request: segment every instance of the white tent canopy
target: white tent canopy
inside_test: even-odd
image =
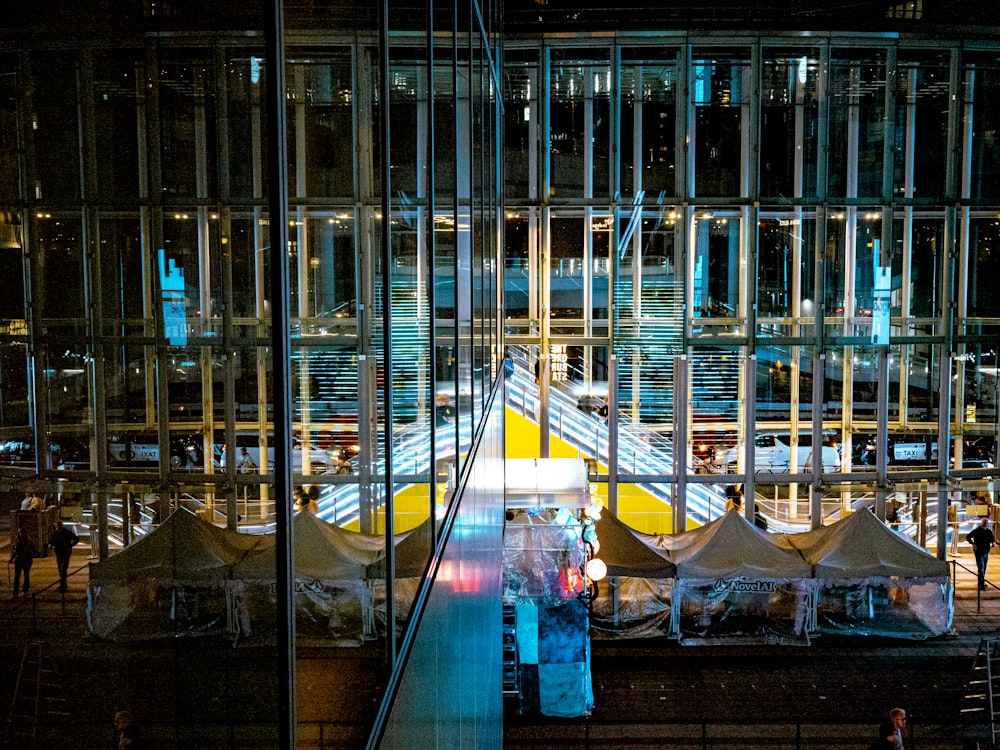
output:
[[[669,550],[669,558],[677,565],[677,579],[709,579],[738,577],[782,579],[812,578],[812,568],[796,551],[780,548],[771,540],[771,536],[755,527],[735,510],[731,511],[699,528],[678,536],[683,538],[672,543],[674,548]]]
[[[778,537],[778,543],[801,552],[806,561],[813,566],[815,578],[826,579],[865,578],[875,576],[917,578],[947,578],[950,574],[948,563],[937,559],[905,537],[891,530],[871,513],[866,510],[853,513],[835,523],[812,531]]]
[[[825,633],[859,635],[880,635],[899,638],[922,639],[949,632],[953,615],[953,597],[948,563],[933,556],[904,537],[892,531],[866,509],[851,514],[831,525],[800,534],[789,535],[778,540],[784,546],[799,550],[813,567],[817,581],[812,629]]]

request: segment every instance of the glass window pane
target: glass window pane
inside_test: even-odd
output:
[[[695,194],[699,196],[739,196],[745,194],[743,166],[750,154],[745,154],[745,144],[747,107],[752,95],[748,52],[737,50],[696,50],[692,61],[693,77],[692,97],[695,108],[694,139]]]
[[[739,315],[741,281],[740,218],[707,210],[697,210],[695,220],[694,245],[691,251],[693,265],[691,310],[694,317],[707,317],[734,318]]]
[[[883,146],[885,139],[885,53],[879,50],[847,49],[834,49],[831,54],[831,66],[829,78],[829,161],[828,188],[831,196],[856,197],[879,197],[882,193]]]
[[[148,316],[145,303],[148,288],[146,277],[147,265],[141,242],[139,218],[122,218],[102,217],[99,226],[100,236],[101,298],[105,323],[129,322],[134,326]],[[143,328],[125,329],[141,335]]]
[[[13,62],[0,57],[0,202],[15,201],[20,195],[20,161],[19,154],[21,147],[18,135],[17,114],[17,79]]]
[[[944,53],[901,53],[896,78],[896,125],[894,195],[923,199],[941,199],[945,192],[945,171],[947,155],[949,104],[951,100],[949,88],[949,56]]]
[[[94,60],[94,120],[97,178],[102,202],[135,202],[139,197],[140,179],[138,134],[140,130],[138,102],[139,89],[145,79],[145,69],[135,53],[96,53]]]
[[[34,190],[36,200],[51,201],[79,201],[81,186],[81,170],[79,132],[78,67],[74,60],[61,58],[57,55],[47,53],[39,56],[32,69],[35,94],[32,100],[34,110],[31,114],[35,181]]]
[[[159,78],[159,91],[162,188],[165,196],[201,197],[213,194],[216,189],[217,163],[217,150],[215,146],[215,126],[216,118],[212,66],[204,60],[165,53],[160,61]]]
[[[81,319],[85,316],[84,266],[82,248],[81,223],[78,218],[55,218],[46,213],[44,218],[38,218],[36,225],[40,255],[41,296],[36,311],[43,320],[52,321],[59,320]]]
[[[974,218],[970,221],[969,234],[969,275],[968,312],[970,316],[1000,318],[1000,286],[996,283],[1000,275],[1000,220],[992,218]]]
[[[762,67],[760,128],[760,193],[764,196],[785,198],[816,195],[816,181],[818,104],[817,91],[819,64],[815,50],[773,50],[767,49]]]
[[[229,193],[234,200],[248,201],[263,194],[263,187],[267,180],[267,163],[263,157],[266,136],[263,119],[264,101],[262,51],[253,57],[242,51],[230,57],[227,72],[227,132],[229,151],[226,167],[228,175]]]
[[[676,193],[676,113],[678,81],[675,61],[668,59],[642,61],[643,53],[649,55],[652,50],[623,50],[623,63],[620,88],[621,92],[619,146],[621,191],[624,196],[633,196],[637,190],[644,190],[650,194],[663,194],[673,197]]]
[[[550,147],[550,176],[553,195],[562,198],[587,197],[594,195],[607,195],[609,191],[610,137],[610,69],[605,62],[573,60],[570,52],[553,51],[550,73],[549,111]]]
[[[970,198],[995,202],[1000,196],[1000,140],[995,136],[1000,129],[1000,108],[994,105],[1000,98],[1000,57],[995,54],[970,54],[965,76],[965,95],[966,103],[964,128],[972,133],[970,162],[971,172]]]

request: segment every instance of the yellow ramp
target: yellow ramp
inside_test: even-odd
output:
[[[636,484],[618,482],[618,518],[631,528],[646,533],[669,533],[672,529],[672,510],[668,505]],[[509,458],[539,458],[540,427],[535,423],[507,406],[505,416],[505,455]],[[553,434],[550,438],[549,454],[551,458],[594,458],[590,455],[582,452]],[[597,483],[596,494],[607,505],[607,483]],[[607,473],[607,465],[599,464],[599,473]],[[689,524],[692,528],[698,524]]]
[[[426,484],[416,484],[407,486],[395,493],[394,500],[394,533],[397,534],[412,530],[428,518],[428,488]],[[379,509],[377,516],[377,529],[375,533],[380,534],[384,533],[385,527],[385,510],[384,506]],[[355,520],[343,527],[355,531],[360,531],[359,521]]]

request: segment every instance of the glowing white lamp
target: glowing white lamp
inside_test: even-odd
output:
[[[586,573],[589,579],[596,582],[605,578],[607,574],[607,566],[604,561],[598,558],[593,558],[586,563]]]

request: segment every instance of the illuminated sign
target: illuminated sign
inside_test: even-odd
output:
[[[879,266],[880,258],[880,240],[874,240],[873,247],[874,287],[873,292],[872,325],[871,343],[877,346],[888,346],[890,342],[889,338],[890,318],[891,268]]]
[[[183,269],[178,267],[175,259],[167,259],[163,248],[159,248],[158,253],[160,283],[162,298],[164,325],[164,334],[170,345],[185,346],[187,342],[186,335],[186,310],[184,288],[184,274]]]

